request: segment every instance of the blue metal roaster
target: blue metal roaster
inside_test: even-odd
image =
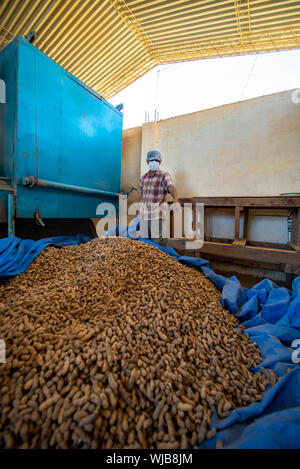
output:
[[[110,104],[102,97],[21,37],[18,37],[0,52],[0,75],[2,95],[5,89],[6,103],[0,102],[0,222],[8,222],[8,236],[14,235],[14,218],[95,218],[98,204],[102,202],[112,202],[117,206],[117,197],[120,190],[123,115],[121,111]]]

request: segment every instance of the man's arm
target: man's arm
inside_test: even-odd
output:
[[[137,193],[138,191],[137,203],[140,203],[142,199],[142,186],[141,181],[138,188],[138,189]],[[139,216],[140,214],[140,210],[138,210],[136,215]]]
[[[172,196],[175,203],[179,203],[178,198],[176,187],[174,185],[170,185],[168,189],[171,195]]]
[[[143,189],[142,178],[140,178],[140,179],[137,191],[138,196],[137,197],[137,201],[138,203],[141,202],[143,193]]]
[[[175,203],[179,203],[178,198],[177,191],[175,186],[173,183],[170,173],[167,172],[164,174],[163,185],[166,191],[170,193]]]

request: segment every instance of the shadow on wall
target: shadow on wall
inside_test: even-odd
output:
[[[189,179],[187,171],[186,172],[183,168],[172,172],[172,170],[167,169],[166,171],[170,172],[171,175],[174,183],[176,186],[179,198],[180,197],[184,197],[184,194],[188,192],[189,183]]]

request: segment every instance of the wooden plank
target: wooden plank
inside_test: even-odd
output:
[[[290,213],[291,209],[289,208],[248,208],[248,210],[251,210],[251,216],[254,217],[288,217]]]
[[[300,245],[292,244],[294,243],[289,243],[289,245],[294,251],[299,252],[300,252]]]
[[[208,207],[231,207],[240,206],[256,208],[300,208],[300,197],[192,197],[193,201],[200,203],[204,203]]]
[[[262,247],[274,249],[282,249],[289,250],[292,248],[287,244],[277,243],[262,241],[251,241],[247,240],[247,245],[257,247]],[[211,237],[209,239],[205,239],[205,241],[207,241],[219,243],[232,244],[234,243],[234,239],[227,238]]]
[[[293,265],[300,265],[300,254],[292,251],[275,249],[263,248],[248,246],[243,247],[239,247],[231,245],[220,244],[216,243],[204,243],[204,245],[200,251],[205,253],[206,252],[214,254],[224,255],[226,257],[237,258],[241,258],[265,262],[283,263],[287,263]]]
[[[273,249],[286,250],[290,251],[291,249],[289,245],[287,244],[275,243],[267,242],[251,241],[247,241],[247,245],[250,246],[256,247]],[[233,244],[235,240],[227,238],[226,238],[211,237],[211,238],[204,241],[222,244]],[[169,240],[172,241],[173,238]]]
[[[296,226],[295,231],[295,243],[296,245],[300,245],[300,208],[298,208],[297,213],[297,215],[295,221]]]
[[[232,245],[239,246],[245,246],[247,241],[245,238],[241,238],[243,239],[237,239],[233,241]]]
[[[286,264],[284,269],[286,273],[291,274],[297,275],[300,274],[300,265],[294,265]]]
[[[241,207],[237,206],[235,208],[235,222],[234,235],[234,239],[235,241],[239,239],[240,238],[239,234],[240,228],[240,217]]]
[[[203,247],[199,249],[199,252],[204,253],[227,257],[231,259],[242,259],[260,262],[280,263],[294,265],[300,265],[300,253],[293,251],[277,249],[263,248],[251,246],[235,246],[231,244],[208,242],[204,241]],[[185,241],[182,240],[178,242],[170,240],[168,240],[168,246],[184,250],[185,246]]]
[[[217,256],[209,254],[202,254],[202,257],[212,262],[218,262],[225,263],[229,265],[245,266],[255,268],[270,270],[284,271],[285,264],[262,262],[248,260],[242,259],[235,259],[231,262],[229,258],[227,257]]]
[[[188,203],[192,204],[193,201],[192,198],[179,198],[179,203],[183,205],[184,203]],[[174,202],[170,202],[168,203],[172,203]]]

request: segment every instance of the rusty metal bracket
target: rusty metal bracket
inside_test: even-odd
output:
[[[41,210],[37,209],[35,211],[34,217],[35,216],[36,223],[37,225],[45,227],[46,226],[41,216],[40,211]]]

